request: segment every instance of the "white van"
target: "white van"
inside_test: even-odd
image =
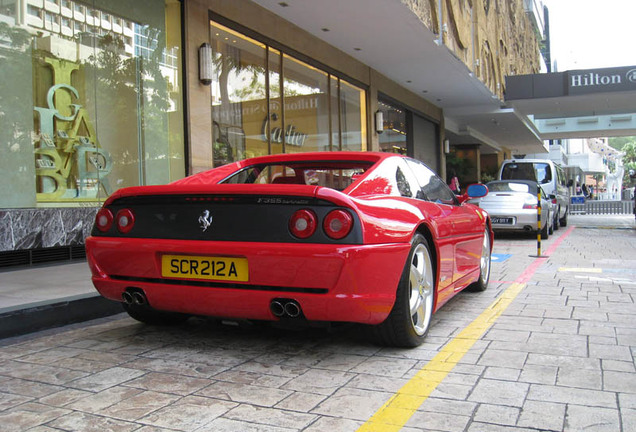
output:
[[[557,209],[554,213],[554,228],[557,230],[559,225],[563,227],[567,226],[567,218],[570,200],[569,186],[566,182],[565,172],[562,167],[550,160],[536,159],[512,159],[503,161],[499,171],[498,180],[532,180],[538,182],[547,195],[552,197],[552,200]]]

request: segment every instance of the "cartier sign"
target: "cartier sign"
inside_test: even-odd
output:
[[[636,66],[628,67],[568,71],[567,76],[568,82],[567,87],[569,95],[574,95],[606,92],[625,91],[636,90]]]

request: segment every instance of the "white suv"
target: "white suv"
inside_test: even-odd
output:
[[[563,227],[567,226],[567,218],[570,200],[569,186],[572,184],[566,184],[566,180],[565,173],[562,167],[550,160],[536,159],[512,159],[503,161],[499,171],[498,179],[503,180],[530,180],[538,182],[547,195],[552,198],[552,202],[556,208],[554,212],[554,228],[557,230],[559,225]]]

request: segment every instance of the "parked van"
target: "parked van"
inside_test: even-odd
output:
[[[550,160],[534,159],[511,159],[503,161],[499,172],[498,179],[503,180],[532,180],[538,182],[542,187],[546,194],[553,197],[557,209],[554,213],[554,228],[557,230],[559,225],[563,227],[567,226],[567,218],[570,200],[569,187],[571,184],[566,183],[565,173],[562,167]]]

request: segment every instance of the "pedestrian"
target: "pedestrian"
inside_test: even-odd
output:
[[[450,180],[449,185],[451,190],[457,195],[459,195],[461,191],[460,184],[457,176],[455,171],[453,169],[450,173]]]
[[[591,198],[590,197],[590,193],[586,184],[584,182],[582,186],[582,190],[583,196],[587,199]]]

